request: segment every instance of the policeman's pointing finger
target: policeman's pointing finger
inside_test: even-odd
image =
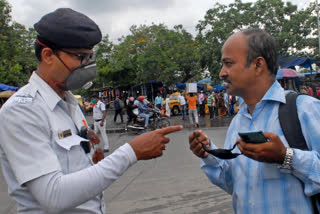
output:
[[[179,125],[175,125],[177,126],[170,126],[165,128],[159,129],[156,131],[161,134],[166,135],[173,132],[179,131],[183,129],[183,126]]]

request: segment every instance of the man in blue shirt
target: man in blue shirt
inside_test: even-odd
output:
[[[236,142],[240,142],[233,152],[244,154],[232,159],[222,160],[205,152],[198,140],[194,138],[194,134],[189,135],[190,148],[194,154],[202,159],[202,169],[212,183],[220,187],[233,196],[233,206],[235,213],[305,213],[313,213],[311,196],[320,192],[320,143],[320,133],[318,129],[320,118],[320,102],[312,97],[302,96],[297,97],[297,111],[303,133],[310,151],[290,148],[281,128],[278,117],[279,103],[286,103],[285,96],[286,92],[275,79],[276,73],[278,68],[276,47],[274,39],[267,32],[253,29],[235,33],[226,41],[222,49],[222,68],[220,74],[228,93],[236,96],[240,96],[243,100],[240,106],[238,114],[233,118],[228,130],[225,141],[225,148],[230,149]],[[238,132],[256,131],[261,129],[269,142],[258,144],[252,144],[246,143],[239,138]],[[209,141],[205,133],[200,130],[195,132],[199,140],[212,149],[216,148],[212,141]]]
[[[161,110],[163,105],[163,100],[159,92],[158,92],[156,97],[155,100],[155,106],[159,109]]]
[[[145,118],[145,128],[148,128],[150,114],[149,116],[148,112],[149,108],[147,104],[145,103],[144,102],[145,97],[144,96],[140,96],[138,97],[139,103],[138,107],[139,111],[139,114],[140,116]]]

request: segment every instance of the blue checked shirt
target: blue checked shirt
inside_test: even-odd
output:
[[[319,153],[320,149],[320,104],[319,100],[306,96],[299,96],[297,100],[297,109],[303,133],[310,151],[303,151],[298,149],[294,149],[294,155],[292,165],[292,170],[278,169],[279,164],[272,164],[259,162],[242,155],[230,160],[222,160],[210,155],[202,161],[202,169],[212,183],[220,187],[227,192],[232,195],[235,213],[252,214],[286,214],[291,213],[306,214],[313,213],[310,196],[320,192],[320,157]],[[260,102],[256,104],[252,117],[248,112],[248,108],[245,102],[240,105],[239,112],[232,121],[228,130],[225,141],[225,148],[231,148],[239,137],[238,132],[256,131],[261,130],[264,132],[272,132],[277,134],[287,148],[288,144],[281,129],[278,116],[279,103],[285,103],[285,92],[278,82],[276,81],[269,89]],[[240,152],[237,146],[233,152]],[[211,147],[215,148],[214,144],[211,141]]]

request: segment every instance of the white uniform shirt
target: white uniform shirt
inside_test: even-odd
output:
[[[0,155],[3,173],[7,183],[9,196],[17,202],[18,213],[45,213],[42,209],[39,203],[30,192],[23,184],[39,177],[53,172],[60,171],[64,174],[69,174],[83,169],[92,166],[92,149],[90,153],[86,154],[79,143],[84,139],[77,135],[78,131],[87,123],[80,109],[77,101],[70,91],[66,93],[66,102],[61,99],[49,85],[45,82],[34,72],[31,77],[28,84],[22,88],[9,99],[2,107],[0,111],[0,117],[2,121],[0,124]],[[100,194],[78,206],[61,213],[105,213],[104,202],[102,194]],[[134,163],[136,159],[135,155],[131,147],[127,145],[126,150],[130,163]],[[114,169],[118,174],[123,172],[131,165],[127,163],[120,169]],[[73,135],[63,137],[62,131],[70,130]],[[121,162],[125,157],[118,156],[118,161]],[[105,171],[115,177],[112,171]]]
[[[105,104],[99,100],[98,101],[94,107],[93,110],[93,119],[95,120],[99,120],[103,118],[103,111],[107,110],[105,108]]]
[[[186,103],[185,98],[181,95],[178,96],[178,101],[180,104],[181,105],[185,105]]]

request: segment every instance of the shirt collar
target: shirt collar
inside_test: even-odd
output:
[[[262,101],[273,101],[282,103],[286,103],[285,93],[284,89],[283,89],[278,81],[275,81],[267,91],[263,97],[260,101],[259,103]],[[247,112],[247,105],[244,101],[240,104],[239,109],[239,113]]]
[[[263,100],[270,101],[274,101],[284,103],[286,102],[285,96],[285,92],[278,81],[275,81],[272,85],[268,90],[262,99]]]
[[[62,100],[60,96],[39,76],[36,72],[33,72],[29,80],[29,83],[35,87],[49,107],[52,112],[53,110],[58,103]],[[70,91],[67,91],[65,95],[66,100],[67,102],[72,104],[76,104],[76,100],[73,95]]]

